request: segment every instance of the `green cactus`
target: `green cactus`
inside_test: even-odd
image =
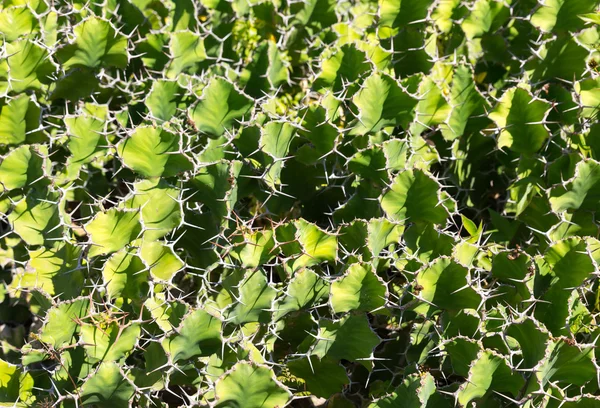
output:
[[[297,407],[600,407],[598,375],[600,229],[596,217],[600,195],[600,51],[600,2],[596,0],[342,0],[185,0],[156,2],[113,0],[105,2],[10,0],[0,6],[0,406],[108,407],[187,406],[270,408]]]

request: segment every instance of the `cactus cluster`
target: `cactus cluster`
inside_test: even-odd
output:
[[[0,6],[0,323],[0,405],[23,407],[193,407],[246,408],[319,407],[412,408],[475,407],[577,408],[600,407],[600,361],[595,353],[600,335],[600,221],[595,218],[600,205],[600,1],[589,0],[3,0]]]

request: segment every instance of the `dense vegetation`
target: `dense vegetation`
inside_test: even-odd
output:
[[[79,407],[177,406],[259,408],[324,406],[335,407],[600,407],[598,346],[600,234],[596,213],[600,206],[600,17],[598,0],[383,0],[230,0],[3,0],[0,9],[0,190],[2,283],[0,287],[0,406]]]

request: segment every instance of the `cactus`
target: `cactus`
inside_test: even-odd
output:
[[[595,218],[600,196],[600,13],[599,0],[340,0],[193,0],[139,1],[11,0],[0,7],[0,406],[108,407],[185,406],[269,408],[318,406],[337,407],[600,407],[598,348],[600,230]]]

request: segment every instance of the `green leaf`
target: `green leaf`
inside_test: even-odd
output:
[[[392,139],[383,143],[383,150],[386,157],[386,169],[393,171],[405,170],[409,151],[409,145],[404,141],[396,139]]]
[[[275,185],[281,184],[280,174],[283,166],[285,157],[288,153],[290,145],[296,134],[296,129],[292,124],[285,122],[270,122],[262,129],[260,141],[263,152],[270,156],[268,171],[264,178],[273,189]]]
[[[477,360],[472,366],[469,373],[468,382],[459,389],[458,396],[458,403],[465,407],[471,401],[482,398],[492,392],[499,393],[509,393],[513,398],[517,396],[525,382],[521,375],[513,372],[505,359],[491,351],[482,351],[479,355]]]
[[[197,129],[213,137],[218,137],[230,131],[234,128],[238,121],[249,119],[253,104],[251,100],[242,94],[229,82],[223,78],[215,77],[203,91],[201,100],[190,110],[189,114]]]
[[[188,30],[193,30],[197,28],[196,11],[196,5],[190,0],[180,1],[173,4],[173,9],[174,13],[172,22],[165,26],[171,31]],[[199,3],[205,7],[210,8],[209,1],[204,0]]]
[[[135,390],[132,384],[123,375],[117,363],[113,362],[106,362],[101,364],[98,368],[85,382],[81,390],[81,400],[84,405],[93,405],[102,408],[127,408]]]
[[[535,321],[531,319],[526,319],[521,322],[511,324],[506,331],[507,335],[515,339],[519,344],[521,350],[524,363],[521,367],[524,369],[532,368],[537,365],[544,356],[549,338],[550,337],[548,333],[540,329]]]
[[[7,0],[0,6],[0,214],[0,355],[15,369],[5,385],[0,377],[1,406],[128,407],[157,404],[240,408],[321,405],[336,407],[494,408],[513,406],[552,408],[599,405],[596,355],[600,301],[600,218],[600,135],[599,0],[273,0],[110,0],[106,2]],[[19,377],[31,377],[28,402],[19,398]]]
[[[372,259],[372,248],[365,247],[364,243],[368,241],[367,223],[362,220],[354,220],[352,222],[342,226],[339,231],[339,248],[344,253],[350,253],[355,255],[358,260],[360,256],[364,261],[368,261]],[[377,241],[376,244],[382,244],[381,241]],[[354,260],[354,257],[349,258]]]
[[[447,122],[441,125],[442,133],[446,140],[453,140],[463,135],[469,119],[478,114],[482,113],[487,103],[477,89],[473,76],[472,67],[462,64],[454,68],[452,83],[449,100],[451,111],[449,116]]]
[[[295,222],[297,240],[302,249],[302,254],[293,263],[292,269],[297,270],[303,267],[309,267],[324,262],[335,262],[337,258],[337,254],[338,244],[336,235],[330,234],[322,230],[315,225],[301,219]]]
[[[575,83],[575,91],[579,98],[581,105],[581,117],[593,119],[598,117],[598,113],[600,110],[600,79],[587,79]]]
[[[267,71],[267,77],[272,88],[275,89],[284,83],[290,82],[290,74],[285,59],[285,55],[279,48],[276,42],[270,41],[268,43],[268,55],[269,65]]]
[[[401,88],[395,80],[387,75],[372,74],[364,83],[360,91],[354,96],[353,102],[359,110],[358,122],[353,132],[360,134],[374,133],[385,127],[392,126],[390,127],[401,126],[405,129],[412,120],[414,116],[414,109],[419,101]]]
[[[434,63],[431,53],[435,53],[431,46],[433,43],[430,42],[432,37],[426,37],[424,30],[417,25],[411,25],[400,31],[392,38],[394,55],[398,55],[393,60],[393,67],[396,74],[406,78],[416,86],[423,77],[417,74],[424,74],[429,72]],[[411,79],[410,75],[414,75]]]
[[[48,153],[46,146],[42,145],[31,145],[27,146],[22,146],[13,150],[4,158],[0,164],[0,182],[5,190],[10,190],[27,187],[30,187],[37,182],[42,185],[42,179],[44,175],[44,167],[48,165],[46,158]]]
[[[0,403],[4,406],[16,406],[21,405],[26,406],[30,406],[35,399],[33,394],[34,384],[34,380],[30,373],[23,372],[17,365],[14,365],[0,359]]]
[[[138,237],[141,231],[141,226],[139,220],[139,211],[126,211],[113,208],[105,212],[97,213],[95,217],[88,223],[84,227],[90,238],[93,245],[89,252],[89,256],[108,254],[119,251]]]
[[[371,312],[384,306],[387,292],[384,282],[378,277],[370,266],[358,264],[352,264],[341,278],[333,282],[331,286],[331,295],[330,299],[332,308],[335,313],[341,313],[354,310],[358,311]]]
[[[63,364],[53,372],[51,379],[56,383],[56,385],[67,392],[73,392],[77,389],[71,380],[77,378],[80,385],[83,385],[85,378],[92,374],[94,371],[92,364],[86,362],[85,352],[83,347],[71,347],[64,350],[61,355]],[[79,386],[79,392],[81,389]]]
[[[576,31],[584,27],[584,22],[581,18],[582,14],[590,13],[594,11],[598,4],[596,0],[546,0],[536,12],[531,17],[531,23],[541,30],[548,32],[552,31],[555,32],[566,30],[567,31]]]
[[[154,321],[164,332],[169,332],[176,329],[179,325],[184,317],[187,313],[188,309],[186,304],[178,302],[169,302],[165,301],[163,294],[159,293],[154,296],[149,298],[144,302],[144,306],[149,310]]]
[[[268,154],[275,159],[283,159],[288,152],[290,144],[294,136],[295,131],[295,127],[286,122],[269,122],[262,130],[260,142],[262,146],[262,151]]]
[[[403,231],[403,226],[400,224],[393,223],[384,218],[378,219],[370,219],[367,228],[368,237],[367,235],[367,246],[374,257],[379,257],[383,249],[387,248],[392,244],[400,241],[400,237]]]
[[[59,208],[60,194],[51,191],[43,192],[38,192],[35,190],[30,190],[28,195],[17,204],[9,215],[8,219],[16,233],[29,245],[39,245],[50,244],[62,237],[63,229]]]
[[[468,270],[464,267],[447,258],[440,258],[418,273],[417,278],[417,282],[422,288],[419,296],[427,302],[422,303],[415,308],[416,312],[424,314],[436,309],[458,310],[461,309],[477,309],[481,301],[481,297],[469,284],[467,280]]]
[[[221,349],[221,321],[201,309],[199,309],[188,314],[182,321],[176,332],[162,341],[163,348],[170,356],[173,362],[189,359],[198,356],[208,356]]]
[[[571,238],[556,243],[547,250],[543,258],[538,260],[538,266],[541,272],[535,276],[534,295],[543,301],[536,305],[534,316],[541,322],[555,335],[568,334],[566,323],[571,311],[569,307],[569,298],[572,292],[578,288],[595,270],[591,257],[588,255],[586,243],[578,238]]]
[[[534,61],[535,67],[532,77],[533,81],[553,80],[555,78],[570,81],[581,78],[586,70],[586,58],[590,52],[585,47],[578,43],[574,37],[570,35],[564,35],[559,37],[554,41],[545,44],[535,53],[542,59]]]
[[[598,209],[598,204],[600,201],[600,165],[595,160],[586,160],[578,163],[576,168],[575,175],[571,180],[550,190],[550,196],[549,200],[553,211],[558,212],[573,210],[589,210],[594,211]]]
[[[40,290],[53,297],[57,297],[61,299],[71,299],[79,296],[83,287],[84,279],[83,267],[79,265],[81,254],[81,248],[67,243],[51,249],[40,248],[29,253],[30,258],[26,268],[22,274],[18,274],[12,284],[19,288]]]
[[[72,155],[69,159],[69,163],[83,164],[88,163],[101,154],[106,150],[107,143],[106,136],[106,118],[97,117],[87,114],[81,114],[77,116],[66,117],[64,120],[69,137],[67,145]]]
[[[375,182],[386,183],[389,181],[386,169],[386,158],[382,149],[378,148],[370,148],[357,152],[351,159],[348,164],[349,170],[358,175],[367,179],[373,180]]]
[[[530,298],[531,292],[526,284],[531,279],[528,279],[529,271],[529,267],[532,266],[530,257],[524,253],[517,253],[517,255],[511,252],[503,252],[498,254],[493,258],[491,272],[493,276],[501,282],[515,287],[523,300]]]
[[[169,37],[167,33],[153,33],[145,36],[136,46],[135,52],[144,55],[140,58],[146,68],[158,71],[162,71],[169,61],[169,57],[165,50],[168,47]]]
[[[414,24],[427,18],[427,12],[429,7],[433,1],[431,0],[420,1],[412,0],[381,0],[379,3],[379,29],[385,28],[390,29],[395,33],[398,30],[409,25]]]
[[[365,180],[359,184],[355,191],[343,205],[335,210],[334,215],[335,222],[351,222],[358,219],[367,219],[381,217],[382,213],[378,198],[381,193],[381,188],[374,183]]]
[[[84,69],[76,68],[61,76],[61,77],[51,84],[49,99],[54,101],[63,99],[67,101],[76,101],[90,96],[97,89],[100,82],[91,69]]]
[[[448,92],[446,81],[452,74],[451,67],[446,64],[437,63],[432,70],[432,75],[424,78],[419,85],[418,93],[419,97],[419,101],[415,109],[416,117],[410,128],[411,133],[415,135],[420,135],[424,130],[430,129],[447,121],[452,109],[444,95],[444,91]]]
[[[126,249],[122,249],[111,256],[104,265],[102,272],[103,280],[106,285],[107,293],[110,298],[115,298],[122,297],[132,299],[138,299],[146,297],[149,291],[148,280],[148,273],[144,264],[140,258]]]
[[[290,393],[276,382],[273,371],[271,369],[246,362],[239,362],[229,371],[216,382],[216,388],[215,392],[216,400],[216,407],[222,408],[231,407],[260,408],[273,408],[282,407],[286,405],[290,397]]]
[[[440,198],[438,194],[440,187],[436,182],[421,170],[406,170],[398,175],[395,179],[389,190],[381,196],[381,205],[386,214],[395,221],[420,222],[439,224],[444,223],[448,215],[447,211],[440,203]]]
[[[38,26],[38,22],[26,5],[21,6],[6,6],[0,13],[0,32],[4,33],[4,38],[8,43],[12,43],[21,36],[24,36],[28,34],[34,34]]]
[[[5,76],[9,81],[9,91],[16,93],[23,92],[30,89],[41,90],[44,86],[50,82],[50,77],[57,69],[50,59],[48,51],[31,41],[26,39],[22,39],[6,45],[6,52],[8,57],[5,63],[0,63],[0,78]],[[6,70],[6,74],[2,71]]]
[[[166,76],[175,80],[180,73],[189,71],[191,73],[196,72],[191,67],[205,60],[207,56],[206,53],[203,39],[197,34],[187,31],[172,33],[169,48],[172,60],[166,71]]]
[[[275,290],[269,285],[263,271],[258,270],[247,272],[237,288],[240,297],[236,296],[238,301],[234,302],[229,309],[225,311],[224,316],[226,321],[235,325],[239,325],[250,322],[262,322],[266,320],[270,317],[270,311],[272,308],[272,304],[276,294]]]
[[[181,228],[177,238],[178,242],[174,249],[185,248],[186,255],[185,260],[187,264],[193,267],[206,268],[213,266],[219,259],[214,246],[215,239],[221,232],[219,225],[215,221],[210,213],[199,214],[189,211],[185,213],[185,219],[186,225]]]
[[[145,240],[140,249],[140,257],[148,267],[151,275],[155,278],[165,281],[170,281],[177,272],[183,269],[185,265],[181,259],[174,253],[171,247],[167,246],[160,242],[155,241],[151,242]]]
[[[91,324],[85,324],[81,326],[81,339],[85,346],[86,353],[91,362],[104,361],[117,361],[123,359],[132,352],[140,336],[141,331],[139,324],[133,324],[126,326],[120,326],[117,322],[112,323],[101,327]]]
[[[312,271],[308,269],[303,269],[295,273],[287,288],[285,296],[278,301],[274,308],[276,311],[274,317],[275,321],[279,320],[287,314],[309,307],[322,300],[328,297],[329,293],[329,284]]]
[[[163,237],[182,223],[182,213],[179,198],[180,190],[169,185],[166,181],[157,179],[155,180],[143,180],[134,184],[134,188],[133,197],[125,203],[125,207],[133,209],[140,210],[141,218],[144,228],[144,239],[149,241],[156,240]]]
[[[169,121],[176,114],[177,110],[180,106],[184,91],[175,81],[159,80],[152,83],[152,87],[146,98],[145,103],[152,118],[156,118],[160,121]]]
[[[117,146],[118,153],[125,165],[145,177],[169,177],[193,169],[193,165],[189,160],[181,151],[180,143],[181,137],[164,129],[152,126],[141,126],[136,128],[129,136],[121,141]]]
[[[352,84],[362,77],[364,73],[368,72],[371,67],[364,52],[357,49],[355,44],[347,44],[342,46],[339,50],[335,51],[332,56],[322,61],[321,66],[321,72],[318,78],[314,81],[313,87],[317,90],[324,88],[330,88],[335,92],[340,92],[348,86],[347,84]]]
[[[461,376],[468,377],[469,373],[470,367],[476,359],[481,348],[475,341],[465,338],[457,337],[444,344],[444,348],[449,358],[449,362],[453,373]]]
[[[303,117],[302,128],[298,130],[298,135],[306,139],[310,142],[303,145],[295,152],[295,159],[304,164],[309,165],[313,165],[331,152],[335,145],[335,141],[339,134],[337,129],[327,121],[327,111],[321,106],[312,105],[302,113]]]
[[[75,335],[78,331],[80,326],[77,320],[89,315],[89,299],[79,299],[72,302],[63,302],[51,308],[47,314],[45,323],[40,332],[39,338],[42,342],[50,344],[55,348],[60,348],[66,345],[72,344]]]
[[[233,240],[233,247],[230,256],[235,259],[244,267],[249,269],[257,267],[268,262],[271,258],[275,256],[275,242],[273,238],[273,231],[269,230],[261,231],[243,232],[242,235]]]
[[[149,388],[153,391],[160,391],[165,388],[166,378],[167,376],[162,369],[168,364],[168,359],[160,344],[155,342],[150,342],[148,346],[145,347],[144,358],[145,364],[144,368],[135,368],[131,371],[135,376],[135,386],[142,388]]]
[[[548,345],[542,364],[536,370],[536,376],[542,387],[544,387],[550,382],[556,383],[565,386],[582,386],[595,380],[597,370],[594,365],[594,346],[584,346],[570,345],[564,341],[559,339]]]
[[[227,216],[229,211],[226,198],[228,194],[232,189],[230,180],[232,168],[228,163],[215,163],[199,169],[196,175],[190,182],[190,189],[192,193],[191,199],[200,201],[209,208],[214,215],[219,218],[223,218]]]
[[[369,368],[370,364],[367,360],[372,354],[374,349],[380,342],[380,338],[373,332],[365,315],[361,314],[347,316],[338,321],[333,321],[322,319],[319,323],[319,331],[318,336],[309,353],[322,358],[329,357],[336,361],[343,359],[351,361],[358,361]]]
[[[454,22],[453,17],[455,17],[454,13],[458,14],[462,4],[460,0],[446,0],[437,4],[437,5],[433,10],[431,17],[436,26],[444,33],[450,32],[454,26],[453,24]]]
[[[69,44],[59,50],[58,55],[65,70],[77,67],[97,68],[102,66],[107,67],[112,67],[125,68],[130,60],[127,51],[127,39],[121,34],[117,32],[110,22],[98,17],[90,17],[75,26],[73,30],[76,38],[74,44]]]
[[[432,406],[441,407],[450,405],[436,398],[436,389],[435,380],[431,374],[426,373],[420,376],[415,374],[410,375],[393,391],[391,395],[381,399],[373,404],[369,405],[369,408],[419,408]]]
[[[317,32],[320,30],[324,30],[330,27],[338,21],[335,11],[336,2],[333,0],[308,0],[302,3],[302,9],[296,14],[294,16],[293,21],[308,27]]]
[[[471,13],[465,18],[461,25],[461,27],[465,33],[468,39],[480,37],[489,32],[491,32],[493,27],[498,25],[498,22],[504,21],[508,17],[509,9],[503,2],[494,0],[478,0],[473,4]]]
[[[33,131],[39,127],[40,123],[40,115],[41,111],[38,105],[25,94],[21,94],[5,105],[0,105],[0,143],[10,145],[17,145],[25,142],[28,137]]]
[[[313,395],[323,398],[328,398],[340,390],[349,383],[349,379],[344,368],[338,363],[326,358],[322,359],[313,356],[309,356],[298,360],[293,360],[287,363],[287,367],[292,375],[303,379],[306,383],[307,390]]]
[[[534,153],[541,149],[549,134],[543,123],[546,115],[551,105],[544,101],[536,99],[526,90],[522,88],[514,87],[505,92],[502,96],[499,103],[489,115],[500,129],[500,135],[498,138],[498,148],[508,147],[512,150],[519,153]]]

